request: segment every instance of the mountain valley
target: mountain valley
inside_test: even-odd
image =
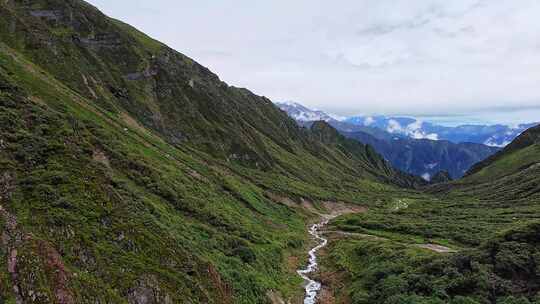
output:
[[[474,143],[418,138],[325,114],[283,111],[269,99],[225,83],[208,68],[121,21],[109,17],[83,0],[9,0],[0,2],[0,228],[2,232],[0,251],[0,303],[127,303],[131,304],[184,303],[239,303],[296,304],[305,301],[305,280],[297,272],[309,264],[308,252],[318,245],[313,236],[329,241],[315,251],[318,263],[308,277],[321,285],[314,298],[317,303],[398,303],[506,303],[540,303],[540,128],[534,125],[496,141],[512,141],[503,148]],[[323,224],[308,233],[314,222]]]
[[[457,143],[446,140],[434,140],[429,137],[438,137],[434,135],[426,135],[425,131],[410,127],[408,133],[394,133],[387,131],[385,127],[386,123],[376,123],[375,119],[371,124],[367,125],[356,118],[351,118],[340,121],[321,111],[313,111],[296,103],[278,103],[278,105],[302,126],[309,127],[314,120],[325,120],[345,136],[371,146],[396,168],[413,175],[421,176],[428,181],[441,172],[446,172],[454,179],[462,177],[471,166],[496,153],[501,148],[472,142],[461,142]],[[401,119],[401,123],[418,126],[417,121],[412,119]],[[475,134],[472,130],[470,134]]]

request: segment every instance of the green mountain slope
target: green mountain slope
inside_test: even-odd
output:
[[[363,132],[343,132],[344,135],[351,138],[372,146],[388,160],[395,167],[407,172],[420,176],[425,176],[434,177],[438,171],[447,171],[453,179],[460,178],[474,164],[485,159],[490,156],[499,151],[499,148],[491,147],[479,144],[469,143],[464,143],[456,144],[448,141],[438,140],[436,141],[424,139],[396,138],[386,139],[380,139]]]
[[[470,175],[462,179],[428,187],[423,195],[404,195],[384,205],[372,208],[365,214],[345,216],[335,221],[330,229],[346,231],[345,237],[338,237],[330,244],[330,253],[324,261],[328,272],[339,270],[342,277],[340,282],[348,282],[345,287],[334,284],[336,296],[361,303],[538,303],[540,296],[540,273],[537,266],[540,262],[540,246],[538,239],[540,216],[540,154],[538,150],[538,126],[525,132],[505,149],[490,159],[477,165]]]
[[[524,132],[511,143],[501,151],[472,167],[468,174],[463,179],[444,185],[434,187],[433,191],[447,191],[452,188],[454,192],[490,200],[503,201],[528,204],[540,198],[540,125],[529,129]]]
[[[312,140],[289,118],[266,98],[257,96],[246,90],[230,87],[205,68],[181,54],[149,38],[129,26],[105,16],[83,1],[34,1],[31,6],[10,2],[2,6],[1,37],[7,45],[45,70],[68,87],[109,113],[121,117],[127,115],[141,125],[156,132],[169,143],[175,145],[189,145],[199,150],[221,159],[260,169],[291,173],[305,177],[314,175],[304,173],[317,169],[310,161],[303,161],[305,152],[313,155],[322,149],[317,142]],[[325,174],[329,170],[320,170],[316,176]],[[346,173],[363,174],[359,171]],[[287,158],[296,158],[292,163]],[[342,166],[334,162],[329,165]]]
[[[342,135],[329,124],[323,121],[317,121],[312,123],[310,128],[312,136],[317,140],[326,144],[345,154],[346,158],[355,158],[359,164],[370,164],[363,169],[375,176],[379,176],[385,183],[399,185],[408,188],[417,188],[428,184],[425,180],[419,177],[407,174],[393,168],[390,163],[385,160],[369,145],[362,144],[355,140],[349,139]]]
[[[186,150],[174,149],[155,136],[127,125],[84,105],[84,101],[54,81],[46,82],[23,71],[10,69],[2,74],[1,119],[2,224],[5,237],[2,252],[2,298],[20,300],[25,303],[36,297],[36,303],[132,302],[149,295],[154,303],[175,303],[188,299],[194,303],[248,302],[265,297],[265,290],[287,285],[287,273],[281,262],[284,252],[303,243],[303,218],[288,208],[269,201],[260,188],[232,174],[218,163],[209,163]],[[26,79],[47,90],[42,94],[28,96],[25,90],[9,82],[14,78]],[[61,107],[56,110],[48,103]],[[15,72],[12,77],[8,76],[10,70]]]
[[[178,144],[188,141],[221,158],[242,158],[262,167],[270,165],[272,160],[265,152],[266,147],[258,138],[263,134],[291,151],[291,138],[298,138],[300,134],[290,121],[285,120],[283,114],[267,100],[254,95],[246,90],[229,87],[207,69],[188,58],[138,32],[129,26],[105,16],[89,5],[81,1],[34,1],[31,6],[16,2],[2,5],[2,41],[44,69],[67,86],[111,113],[128,113],[144,126],[156,131],[166,138],[168,142]]]
[[[0,301],[12,303],[266,303],[269,291],[276,291],[286,298],[293,298],[301,292],[301,281],[288,261],[291,256],[302,256],[306,238],[305,225],[311,215],[300,207],[300,202],[312,202],[315,209],[323,201],[341,201],[365,205],[380,203],[403,191],[392,185],[416,185],[416,179],[395,171],[367,146],[320,135],[333,129],[307,130],[299,127],[266,99],[243,89],[229,87],[204,67],[122,23],[107,17],[83,1],[72,0],[10,1],[0,2],[0,224],[3,234],[0,256]]]
[[[469,180],[494,180],[502,177],[506,175],[514,173],[539,163],[540,161],[540,125],[525,131],[501,151],[472,167],[467,174]]]

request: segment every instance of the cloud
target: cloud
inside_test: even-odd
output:
[[[375,121],[375,119],[373,117],[369,116],[365,118],[363,124],[364,122],[364,126],[368,126],[372,125]]]
[[[503,141],[502,143],[498,143],[496,138],[490,137],[492,138],[487,139],[484,143],[485,145],[493,147],[504,147],[511,143],[511,141],[509,140]]]
[[[427,133],[417,130],[413,131],[411,131],[407,132],[407,135],[415,139],[423,139],[438,140],[439,138],[438,134],[432,133],[427,134]]]
[[[89,0],[111,15],[123,19],[212,69],[224,80],[235,86],[243,86],[275,100],[298,100],[307,105],[343,115],[358,113],[437,115],[452,113],[468,113],[506,107],[522,108],[538,106],[540,102],[540,41],[537,36],[540,31],[540,1],[534,0],[479,0],[416,0],[404,1],[382,0],[342,0],[339,5],[325,0],[269,1],[231,1],[154,0],[151,5],[146,1],[121,1]]]
[[[423,135],[426,137],[424,137],[425,139],[434,140],[439,140],[439,135],[434,133],[429,133],[431,134],[427,134]]]
[[[413,131],[421,129],[423,124],[422,121],[418,120],[416,120],[416,121],[408,125],[407,128],[408,130]]]
[[[388,121],[387,130],[389,133],[403,133],[403,129],[399,122],[393,119],[391,119]]]
[[[389,119],[387,123],[386,131],[390,133],[407,135],[408,136],[417,139],[423,139],[438,140],[439,138],[438,134],[432,133],[427,133],[422,130],[423,122],[419,120],[413,122],[404,127],[395,119]]]
[[[438,134],[432,133],[427,133],[422,130],[423,122],[420,120],[416,120],[416,121],[410,124],[406,127],[405,133],[409,136],[416,139],[423,139],[438,140],[439,137]]]

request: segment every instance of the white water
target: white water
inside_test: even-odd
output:
[[[321,222],[321,223],[312,225],[308,232],[317,240],[320,241],[318,245],[313,248],[309,251],[309,262],[308,266],[304,269],[298,270],[297,273],[306,281],[305,292],[304,304],[315,304],[318,293],[321,288],[321,283],[314,280],[307,275],[316,271],[318,266],[316,252],[322,248],[327,244],[328,240],[322,237],[319,232],[319,229],[326,225],[328,223],[328,219]]]

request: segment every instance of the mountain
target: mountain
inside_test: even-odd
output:
[[[307,122],[312,121],[327,121],[325,122],[334,121],[339,121],[342,119],[344,119],[334,115],[330,115],[322,111],[310,109],[298,103],[292,102],[276,102],[275,104],[281,109],[286,112],[287,112],[289,116],[298,121],[303,121]]]
[[[464,175],[471,166],[485,159],[500,150],[495,147],[491,147],[479,144],[469,143],[456,144],[451,142],[442,140],[436,141],[425,139],[397,138],[386,140],[379,139],[373,136],[363,132],[342,132],[346,137],[351,138],[363,143],[373,146],[376,151],[380,153],[395,167],[408,173],[423,177],[427,180],[431,180],[431,178],[441,171],[445,171],[454,179],[458,178]]]
[[[383,130],[391,134],[396,134],[416,139],[426,139],[437,140],[439,139],[439,135],[435,133],[428,133],[424,127],[423,129],[423,123],[413,118],[377,116],[370,116],[366,117],[350,117],[344,121],[356,125],[366,126]]]
[[[356,211],[333,220],[322,234],[330,240],[325,250],[320,250],[320,278],[328,302],[359,303],[534,303],[540,294],[540,240],[540,202],[537,129],[525,132],[501,153],[472,170],[466,178],[433,185],[395,169],[370,146],[345,137],[328,122],[316,121],[303,128],[266,98],[227,84],[200,64],[80,0],[9,0],[0,2],[0,266],[0,303],[126,303],[130,304],[185,303],[301,303],[304,283],[296,271],[305,263],[312,241],[306,231],[314,222],[347,211]],[[443,172],[436,179],[447,180]]]
[[[466,177],[429,186],[420,196],[410,195],[395,199],[382,208],[340,218],[332,223],[328,231],[341,231],[350,237],[336,238],[327,250],[332,253],[325,260],[326,269],[321,276],[328,279],[329,288],[336,298],[354,299],[358,303],[523,303],[528,304],[537,303],[540,292],[539,271],[536,266],[540,261],[540,126],[526,130],[504,149],[472,168]],[[332,280],[336,277],[345,278],[341,280]]]
[[[277,294],[288,300],[301,296],[301,281],[296,272],[309,240],[304,228],[323,207],[344,204],[374,204],[422,184],[421,180],[395,170],[370,147],[345,138],[328,124],[314,124],[311,129],[302,128],[265,98],[244,89],[229,86],[205,67],[123,23],[108,17],[84,1],[72,0],[8,1],[0,2],[0,227],[2,234],[0,253],[0,303],[264,303]]]
[[[532,170],[540,164],[540,125],[529,129],[524,132],[502,150],[481,162],[477,163],[467,172],[465,180],[475,179],[474,180],[490,181],[500,179],[507,176],[525,171]]]
[[[439,171],[431,178],[431,182],[435,184],[446,183],[452,181],[452,178],[449,172],[445,171]]]
[[[385,175],[388,179],[384,182],[398,184],[403,187],[414,188],[425,185],[425,181],[415,176],[411,176],[393,168],[390,163],[383,159],[369,144],[363,144],[356,140],[349,139],[334,128],[329,123],[322,121],[316,121],[309,127],[315,137],[326,144],[332,146],[341,151],[345,151],[349,156],[347,157],[362,157],[359,161],[361,163],[367,163],[372,166],[373,174],[377,174],[377,172],[385,172]]]
[[[279,107],[293,118],[300,117],[296,120],[300,125],[308,127],[313,123],[305,118],[320,118],[337,129],[345,136],[356,140],[364,144],[370,145],[396,168],[408,173],[423,177],[428,180],[440,171],[447,171],[453,179],[460,178],[474,164],[485,159],[499,150],[499,148],[473,143],[455,143],[444,140],[435,140],[425,139],[433,136],[411,126],[418,125],[416,120],[409,118],[402,118],[395,121],[394,125],[409,125],[408,130],[412,133],[394,133],[381,129],[383,118],[379,117],[373,118],[372,124],[360,123],[356,120],[338,121],[322,111],[312,111],[298,103],[278,104]]]
[[[461,125],[454,127],[443,126],[435,123],[425,122],[419,119],[410,117],[398,117],[378,115],[374,116],[360,116],[342,117],[324,112],[319,110],[312,110],[298,103],[292,102],[275,103],[276,105],[286,112],[293,118],[298,121],[305,122],[321,120],[327,121],[340,130],[348,132],[362,131],[383,139],[394,137],[406,137],[416,139],[445,140],[455,143],[473,143],[482,144],[494,147],[503,147],[509,143],[523,131],[538,124],[538,123],[519,124],[514,126],[500,125]]]
[[[387,140],[395,138],[402,138],[407,137],[407,135],[401,134],[393,134],[377,127],[350,122],[348,118],[326,113],[323,111],[310,109],[296,102],[276,102],[275,104],[283,111],[287,113],[292,118],[300,125],[309,127],[313,121],[324,121],[328,123],[338,130],[346,132],[365,132],[378,138]]]
[[[537,124],[536,123],[524,124],[520,124],[515,126],[497,125],[463,125],[452,127],[442,126],[412,118],[377,116],[358,116],[345,119],[344,121],[355,125],[375,127],[393,134],[404,135],[411,138],[420,139],[445,140],[457,143],[462,143],[467,142],[483,144],[496,147],[503,147],[509,143],[523,131]]]

